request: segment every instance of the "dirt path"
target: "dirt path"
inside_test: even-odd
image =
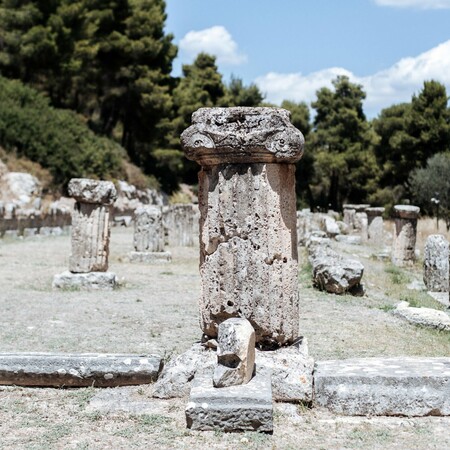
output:
[[[70,246],[69,236],[26,239],[21,241],[0,241],[0,351],[120,352],[172,354],[182,352],[200,337],[196,303],[200,288],[196,248],[172,248],[173,263],[147,266],[127,263],[121,260],[132,247],[132,230],[113,228],[110,269],[125,281],[122,288],[112,293],[52,292],[51,285],[53,275],[67,269]],[[277,404],[275,411],[275,431],[272,437],[252,433],[232,434],[191,432],[185,428],[184,415],[185,400],[150,401],[151,386],[115,389],[115,394],[122,392],[145,404],[145,413],[138,414],[125,404],[110,411],[89,407],[89,399],[101,391],[93,388],[64,390],[0,387],[0,448],[70,448],[79,449],[128,448],[325,448],[356,448],[441,449],[450,448],[450,418],[341,418],[322,410],[309,410],[297,405]],[[366,267],[364,277],[368,290],[367,297],[329,296],[311,288],[310,275],[302,252],[303,267],[300,272],[301,312],[300,332],[309,339],[310,353],[317,359],[344,358],[358,356],[393,356],[397,355],[450,356],[450,335],[413,327],[392,316],[389,311],[396,302],[405,299],[425,303],[430,301],[425,294],[407,290],[406,283],[420,277],[420,269],[393,272],[388,264],[374,260],[370,247],[339,245],[339,251],[358,257]]]

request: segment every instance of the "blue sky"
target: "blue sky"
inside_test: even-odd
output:
[[[267,100],[278,104],[284,99],[311,102],[318,88],[331,85],[331,80],[339,74],[346,74],[354,81],[363,85],[367,93],[365,108],[367,116],[374,117],[383,108],[402,101],[409,101],[412,95],[420,90],[424,80],[436,79],[445,84],[450,96],[450,0],[210,0],[166,0],[168,18],[165,30],[174,34],[176,43],[179,47],[179,55],[174,65],[174,74],[180,75],[182,63],[191,63],[200,50],[215,54],[220,71],[228,82],[232,73],[243,79],[246,84],[255,82],[266,95]]]

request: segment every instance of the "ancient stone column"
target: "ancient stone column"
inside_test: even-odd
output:
[[[195,246],[198,242],[198,221],[199,219],[198,206],[193,204],[174,204],[164,208],[164,222],[167,229],[168,239],[168,245],[172,247],[185,246]]]
[[[161,206],[151,205],[149,206],[143,206],[136,209],[134,215],[134,245],[135,251],[130,253],[130,261],[135,262],[171,262],[171,252],[164,252],[164,246],[165,236]]]
[[[202,286],[200,303],[201,327],[207,337],[217,337],[218,324],[232,317],[242,317],[249,320],[256,332],[256,341],[266,347],[274,347],[293,342],[298,337],[299,311],[297,269],[298,264],[296,220],[295,164],[302,156],[304,141],[302,134],[289,121],[289,112],[283,109],[234,107],[230,108],[201,108],[191,116],[193,125],[183,132],[181,140],[186,156],[201,165],[199,177],[200,239],[200,267]]]
[[[71,254],[69,260],[69,272],[55,276],[53,286],[59,288],[81,288],[94,289],[113,288],[116,282],[116,275],[108,272],[108,265],[110,230],[110,207],[117,197],[117,193],[114,184],[108,181],[100,181],[89,179],[78,178],[70,180],[68,187],[69,195],[75,199],[75,204],[72,213],[72,225]]]
[[[383,219],[382,215],[386,209],[382,207],[370,207],[365,210],[368,220],[368,242],[375,245],[382,245],[384,232],[383,227]]]
[[[441,235],[430,235],[427,239],[424,251],[424,282],[428,290],[432,292],[449,292],[449,242]]]
[[[346,225],[348,225],[350,231],[354,229],[355,216],[356,212],[354,208],[354,205],[350,204],[344,204],[343,207],[343,220]]]
[[[410,205],[395,205],[394,210],[395,226],[393,247],[392,262],[399,267],[411,265],[415,262],[415,250],[417,226],[417,220],[419,215],[420,209],[419,207]]]
[[[76,200],[72,214],[72,250],[69,262],[69,270],[74,273],[103,272],[107,271],[108,265],[110,230],[110,206],[118,196],[113,182],[84,179],[73,179],[69,182],[68,189],[69,195]]]
[[[356,212],[355,215],[355,230],[359,230],[361,238],[361,242],[367,242],[368,240],[368,217],[366,213],[364,212]]]

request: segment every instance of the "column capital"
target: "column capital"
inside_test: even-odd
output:
[[[385,212],[385,208],[383,207],[368,207],[370,208],[366,208],[365,211],[367,215],[372,217],[381,216]]]
[[[419,215],[420,211],[420,208],[416,206],[410,205],[395,205],[394,208],[394,212],[395,216],[400,218],[407,219],[417,219]]]
[[[117,192],[113,183],[109,181],[101,181],[84,178],[74,178],[69,181],[68,190],[69,195],[79,202],[106,205],[110,205],[117,199]]]
[[[231,107],[229,108],[201,108],[192,114],[192,125],[181,134],[181,143],[187,158],[195,161],[202,166],[209,166],[221,164],[238,163],[295,163],[303,156],[304,138],[301,132],[290,123],[290,114],[286,109],[263,107]]]

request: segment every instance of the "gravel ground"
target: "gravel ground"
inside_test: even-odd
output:
[[[51,289],[52,276],[67,269],[70,250],[69,236],[0,241],[0,277],[2,288],[0,295],[0,335],[1,351],[104,352],[115,353],[156,353],[169,357],[185,350],[201,336],[198,324],[197,300],[200,290],[198,270],[198,250],[194,248],[171,248],[173,262],[169,264],[147,265],[126,263],[124,256],[132,249],[132,229],[115,228],[112,233],[110,267],[120,278],[122,287],[116,291],[104,293],[71,291],[55,292]],[[15,387],[0,387],[0,448],[56,448],[92,449],[115,448],[283,448],[336,449],[341,448],[450,449],[450,418],[429,417],[420,419],[339,417],[320,409],[310,410],[300,405],[279,404],[275,406],[275,430],[273,436],[250,433],[233,434],[192,432],[185,428],[184,415],[185,399],[158,401],[150,399],[152,386],[106,389],[38,389]],[[365,266],[366,297],[325,295],[312,288],[305,253],[301,252],[300,288],[301,302],[300,334],[308,337],[310,352],[316,359],[337,359],[361,356],[450,356],[450,335],[414,327],[392,316],[388,311],[400,300],[409,299],[416,302],[430,302],[424,294],[406,290],[406,283],[420,278],[420,266],[408,271],[398,271],[394,280],[388,264],[372,259],[373,250],[367,247],[338,245],[340,252],[357,257]],[[88,404],[91,398],[109,394],[113,396],[124,395],[143,405],[138,412],[128,405],[106,409]]]

